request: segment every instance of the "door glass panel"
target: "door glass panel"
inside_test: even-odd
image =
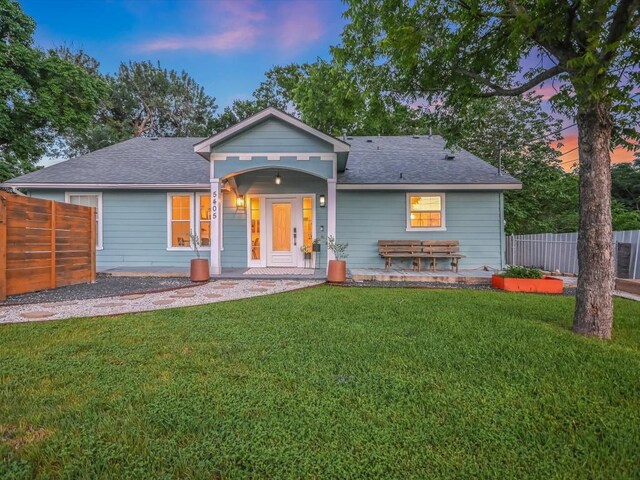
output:
[[[291,204],[287,203],[280,204],[272,204],[272,247],[274,252],[287,252],[291,251]]]
[[[251,198],[250,201],[251,223],[251,260],[260,260],[260,203],[259,198]]]
[[[310,251],[312,247],[313,235],[313,199],[310,197],[303,197],[303,241],[304,245],[308,247],[309,251]]]
[[[199,221],[200,230],[199,234],[201,246],[206,247],[211,246],[211,199],[209,195],[200,195],[199,198],[200,202]]]

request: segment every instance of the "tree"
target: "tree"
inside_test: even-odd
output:
[[[85,69],[71,62],[54,50],[44,51],[33,46],[34,21],[23,12],[19,3],[11,0],[0,0],[0,182],[30,171],[59,135],[64,135],[71,131],[80,131],[91,125],[92,117],[106,89],[103,81],[88,74]]]
[[[612,324],[613,257],[612,252],[610,148],[614,143],[632,147],[639,113],[631,93],[638,78],[637,66],[640,59],[640,2],[636,0],[605,0],[601,1],[559,0],[548,2],[529,0],[503,0],[495,2],[475,0],[444,2],[437,0],[351,0],[346,16],[349,21],[343,33],[344,48],[336,50],[336,55],[352,64],[355,69],[367,72],[379,66],[384,69],[390,89],[430,100],[438,99],[451,105],[462,104],[476,97],[518,96],[551,79],[557,79],[559,92],[552,97],[554,107],[559,111],[574,114],[579,131],[580,189],[578,251],[579,273],[573,329],[576,333],[610,339]]]
[[[357,79],[343,66],[337,63],[319,60],[313,63],[300,65],[292,64],[283,67],[277,66],[265,73],[265,78],[254,92],[251,100],[235,100],[230,107],[226,107],[215,123],[217,131],[227,128],[268,107],[274,107],[292,114],[311,126],[333,135],[340,136],[345,131],[351,135],[389,135],[425,133],[427,126],[420,108],[413,108],[378,90],[359,84]]]
[[[432,127],[450,143],[463,148],[488,161],[497,167],[499,159],[504,171],[519,178],[523,184],[523,190],[505,192],[505,232],[517,234],[548,232],[569,232],[577,229],[578,188],[575,175],[568,174],[561,168],[559,158],[560,152],[551,146],[551,141],[559,139],[561,124],[542,110],[540,96],[527,95],[523,97],[498,97],[483,99],[473,99],[463,105],[456,106],[436,105],[428,118]]]
[[[201,86],[185,72],[179,72],[162,68],[159,63],[154,65],[150,62],[131,62],[121,64],[116,75],[103,77],[107,84],[109,93],[100,106],[94,119],[92,128],[67,137],[67,155],[78,155],[104,147],[132,137],[145,136],[209,136],[214,129],[215,99],[206,94]],[[92,65],[86,58],[76,55],[83,66]]]
[[[613,198],[617,200],[628,209],[640,211],[640,159],[636,159],[633,163],[622,163],[613,166],[611,171],[612,175],[612,192]]]

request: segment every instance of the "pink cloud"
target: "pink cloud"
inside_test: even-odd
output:
[[[210,52],[216,52],[235,51],[253,47],[257,42],[260,31],[250,26],[246,26],[216,34],[200,36],[182,37],[170,37],[154,40],[147,43],[142,46],[142,51],[159,51],[192,50]]]
[[[223,0],[216,2],[202,1],[200,17],[217,19],[217,32],[203,35],[168,35],[151,40],[141,45],[140,49],[145,52],[160,51],[192,50],[205,52],[218,53],[247,50],[260,45],[270,45],[275,39],[275,48],[289,52],[295,51],[320,39],[324,32],[317,3],[305,0],[288,1],[281,4],[271,19],[265,9],[254,0]],[[206,23],[204,29],[212,24]]]
[[[293,3],[287,3],[281,6],[279,10],[279,22],[277,38],[280,48],[288,51],[295,50],[305,45],[313,43],[321,38],[324,32],[324,28],[320,20],[321,15],[318,9],[318,3],[303,0]]]

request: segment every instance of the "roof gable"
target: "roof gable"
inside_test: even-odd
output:
[[[208,156],[209,152],[217,147],[242,133],[256,128],[267,120],[276,120],[307,135],[307,138],[312,138],[325,143],[331,146],[333,152],[348,152],[350,148],[349,144],[309,126],[303,122],[289,115],[274,108],[270,107],[211,137],[210,137],[194,145],[194,152],[204,156]],[[267,145],[263,142],[263,150]],[[273,121],[268,123],[273,126]]]
[[[290,153],[294,152],[309,153],[334,153],[333,145],[309,133],[295,127],[276,118],[270,117],[217,144],[210,146],[211,152],[222,153],[241,153],[274,152]]]

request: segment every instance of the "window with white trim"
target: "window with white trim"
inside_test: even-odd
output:
[[[211,212],[211,197],[209,192],[195,193],[169,193],[167,197],[167,250],[193,250],[190,235],[192,231],[200,238],[200,250],[209,250],[211,246],[212,233]]]
[[[95,208],[96,212],[96,249],[101,250],[103,247],[102,220],[103,216],[102,207],[102,192],[95,193],[65,192],[65,203],[67,203]]]
[[[211,247],[211,197],[208,192],[201,194],[197,194],[198,201],[196,218],[197,222],[196,227],[197,234],[200,239],[200,244],[202,248],[206,249]]]
[[[183,249],[191,249],[190,233],[193,228],[192,203],[193,194],[170,194],[168,205],[169,209],[168,213],[169,219],[169,248]]]
[[[444,194],[440,193],[409,193],[407,196],[407,230],[417,230],[421,231],[436,230],[445,230],[445,210],[444,206],[445,202]]]

